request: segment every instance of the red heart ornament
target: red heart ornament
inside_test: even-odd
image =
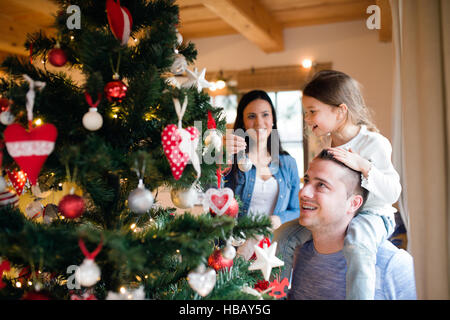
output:
[[[131,15],[128,9],[120,6],[120,1],[107,0],[106,5],[107,16],[110,28],[115,37],[120,41],[122,45],[126,45],[130,36],[130,32],[132,27],[133,20]]]
[[[228,188],[217,189],[211,188],[206,191],[205,196],[207,200],[209,206],[213,211],[215,213],[220,216],[224,214],[228,209],[233,202],[234,197],[234,193],[232,189]]]
[[[8,152],[11,156],[19,165],[22,171],[26,173],[31,184],[35,185],[42,166],[50,153],[53,151],[57,135],[57,130],[55,126],[51,124],[45,124],[41,126],[33,128],[29,131],[28,131],[20,125],[16,123],[7,126],[4,132],[4,138]]]
[[[178,180],[181,176],[189,160],[189,155],[185,153],[180,150],[180,145],[182,141],[182,138],[178,130],[177,125],[171,124],[164,128],[162,135],[162,141],[164,152],[169,162],[171,170],[175,180]],[[192,141],[198,138],[200,134],[196,127],[188,127],[184,129],[190,134],[191,141]]]

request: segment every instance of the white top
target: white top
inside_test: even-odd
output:
[[[279,187],[277,180],[273,176],[265,181],[256,175],[252,197],[249,208],[249,216],[255,217],[256,216],[271,216],[275,208],[278,197]],[[254,246],[258,244],[264,237],[260,235],[258,235],[253,238],[247,239],[244,244],[237,249],[237,254],[247,260],[249,260],[255,251]]]
[[[398,200],[402,189],[399,176],[391,161],[392,148],[389,140],[380,134],[375,132],[369,131],[365,125],[362,125],[358,134],[348,142],[338,148],[350,149],[372,163],[367,180],[361,173],[362,181],[362,187],[366,188],[369,192],[368,198],[362,210],[369,210],[381,215],[391,215],[397,211],[392,205]]]
[[[275,208],[278,197],[279,189],[278,183],[276,179],[272,176],[268,180],[264,180],[257,176],[255,177],[255,183],[251,200],[249,208],[250,215],[255,216],[264,215],[268,216],[272,215]]]

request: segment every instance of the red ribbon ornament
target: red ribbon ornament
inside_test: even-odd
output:
[[[87,259],[89,259],[94,260],[95,258],[101,250],[102,248],[103,243],[103,239],[102,239],[97,247],[93,252],[89,252],[86,247],[84,241],[80,237],[79,241],[79,245],[82,252]]]
[[[85,97],[87,102],[91,108],[97,108],[98,104],[100,103],[102,94],[100,93],[98,93],[98,98],[96,102],[94,104],[91,97],[88,92],[85,92]]]
[[[216,129],[216,123],[213,117],[212,118],[212,114],[210,110],[208,110],[208,115],[207,128],[210,129]]]

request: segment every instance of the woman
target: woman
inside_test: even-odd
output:
[[[234,125],[234,134],[226,134],[226,152],[233,155],[233,162],[231,170],[225,178],[225,186],[234,190],[235,195],[239,197],[243,204],[239,211],[239,216],[252,215],[266,215],[270,217],[274,231],[283,223],[299,218],[299,202],[298,195],[300,184],[296,162],[289,154],[282,149],[277,130],[276,114],[271,99],[265,91],[255,90],[245,94],[241,99],[238,105],[236,119]],[[243,156],[247,156],[253,164],[248,172],[244,172],[239,169],[238,163]]]

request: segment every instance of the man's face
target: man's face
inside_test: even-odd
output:
[[[347,191],[346,186],[342,178],[347,172],[344,168],[332,161],[319,159],[315,158],[310,164],[304,179],[304,187],[299,191],[300,209],[300,214],[299,223],[312,231],[317,230],[327,231],[328,230],[336,230],[338,227],[347,226],[353,216],[354,204],[352,200],[355,196],[347,197]]]

